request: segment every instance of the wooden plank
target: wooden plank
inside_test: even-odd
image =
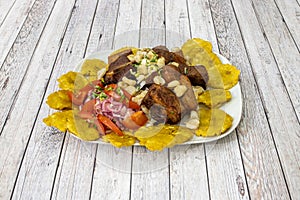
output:
[[[3,63],[18,34],[21,30],[24,23],[35,1],[36,0],[16,0],[15,2],[13,1],[6,1],[6,2],[2,11],[2,8],[0,13],[5,12],[5,10],[10,11],[7,15],[3,16],[3,22],[1,19],[1,14],[0,15],[0,33],[1,37],[0,44],[0,65],[1,67]],[[8,2],[12,2],[13,6],[10,8]],[[5,16],[5,21],[4,19]]]
[[[300,76],[300,71],[298,67],[300,60],[300,52],[296,45],[287,28],[285,23],[281,20],[282,18],[276,6],[273,1],[269,0],[262,1],[253,1],[253,5],[256,11],[256,14],[259,19],[260,24],[266,36],[274,56],[283,80],[288,92],[295,109],[299,122],[300,120],[300,102],[299,85],[298,80]],[[298,6],[298,10],[300,10],[300,6]],[[297,23],[299,28],[300,27],[299,23]]]
[[[218,48],[216,36],[214,30],[214,26],[211,14],[208,0],[201,1],[195,0],[188,0],[188,6],[189,18],[190,28],[192,36],[193,37],[197,38],[197,37],[211,42],[213,46],[213,50],[217,52],[218,52]]]
[[[206,164],[204,151],[204,147],[201,143],[200,145],[192,145],[176,146],[170,149],[170,197],[173,199],[209,199],[209,193],[207,175],[206,168]],[[189,15],[187,5],[185,1],[165,1],[166,19],[166,30],[167,28],[166,37],[166,43],[169,48],[176,46],[180,47],[191,35],[189,23]]]
[[[300,48],[300,31],[299,33],[300,27],[300,6],[297,0],[279,0],[281,1],[275,0],[276,4],[276,5],[279,9],[284,21],[286,24],[294,39],[294,41],[296,44],[298,48],[298,51]]]
[[[133,156],[132,166],[132,170],[131,199],[169,199],[169,159],[168,148],[160,152],[152,152],[148,150],[143,147],[134,147]],[[164,10],[164,6],[163,1],[158,1],[144,0],[141,9],[142,11],[140,21],[140,47],[152,47],[159,45],[165,44]]]
[[[239,150],[235,133],[218,143],[215,142],[206,146],[206,153],[204,150],[202,145],[191,145],[192,150],[188,147],[184,149],[174,153],[170,152],[176,155],[174,164],[171,163],[171,167],[175,170],[175,175],[171,174],[171,182],[174,189],[173,196],[180,198],[187,196],[187,199],[195,199],[197,198],[208,199],[210,194],[208,193],[213,193],[211,197],[222,197],[230,199],[236,199],[237,197],[246,199],[249,198],[247,192],[238,190],[237,179],[239,180],[239,185],[243,185],[244,189],[246,188],[245,179],[241,159],[239,154]],[[214,29],[211,23],[212,21],[208,4],[208,2],[202,1],[188,1],[189,16],[191,27],[191,32],[193,37],[200,37],[204,35],[205,39],[211,38],[214,45],[214,49],[219,49],[216,45],[216,39],[214,33]],[[205,153],[207,157],[207,162],[208,169],[206,170]],[[232,159],[232,165],[228,165],[228,160]],[[209,192],[208,190],[207,170],[209,182]],[[223,185],[223,190],[220,190],[219,185]],[[185,178],[186,174],[190,174],[189,178]],[[229,173],[232,178],[227,178]],[[226,173],[220,173],[220,169],[224,172]],[[182,174],[178,173],[182,171],[184,172]],[[199,188],[203,188],[200,191]],[[217,179],[215,176],[217,174]]]
[[[9,1],[3,0],[1,1],[0,2],[0,11],[1,9],[0,18],[0,28],[2,24],[5,19],[13,6],[15,4],[16,0]]]
[[[93,173],[94,162],[97,145],[84,142],[66,133],[66,137],[63,143],[61,156],[59,159],[59,165],[54,177],[49,180],[53,180],[55,178],[51,195],[51,199],[89,199],[90,196],[91,184]],[[73,70],[79,60],[84,56],[86,47],[89,37],[91,28],[98,3],[98,0],[88,0],[90,1],[78,0],[75,4],[72,14],[59,54],[62,58],[56,65],[54,68],[59,68],[63,67],[63,71]],[[61,75],[61,71],[56,74],[54,80]],[[56,152],[58,156],[60,152]]]
[[[118,16],[119,4],[119,0],[115,0],[108,2],[104,0],[100,0],[102,1],[99,1],[92,29],[90,33],[90,38],[88,43],[87,50],[86,54],[89,55],[95,52],[103,51],[108,50],[112,50],[115,31],[115,28]]]
[[[270,199],[278,197],[281,199],[288,199],[289,195],[280,164],[275,145],[272,138],[272,133],[269,127],[268,123],[260,97],[252,70],[252,66],[247,58],[247,54],[244,46],[243,41],[230,1],[220,1],[212,0],[210,3],[218,40],[221,53],[228,56],[232,63],[241,69],[241,84],[244,102],[243,116],[240,124],[237,129],[240,145],[249,191],[250,197],[254,199]],[[253,36],[249,44],[253,49],[250,51],[258,51],[265,50],[267,47],[262,47],[256,43],[257,39],[261,40],[260,32],[257,28],[254,29],[252,16],[246,15],[250,12],[253,12],[252,8],[243,0],[240,10],[235,9],[239,21],[244,16],[243,26],[239,23],[242,33]],[[249,55],[251,60],[258,60],[264,58],[264,56],[258,57]],[[262,65],[252,65],[258,68]]]
[[[107,145],[99,144],[97,150],[92,184],[91,199],[129,199],[130,195],[130,175],[131,169],[132,149],[131,147],[118,149],[108,144]],[[131,14],[131,11],[126,13],[127,6],[130,2],[123,1],[119,2],[119,0],[108,1],[102,0],[99,3],[94,22],[89,43],[88,45],[87,52],[92,52],[104,50],[111,50],[113,46],[114,40],[115,28],[121,32],[126,30],[126,20],[124,19],[125,15]]]
[[[36,169],[32,163],[37,162],[43,166],[50,165],[55,160],[55,156],[51,150],[59,148],[59,145],[48,146],[50,141],[57,140],[57,145],[62,138],[59,134],[50,133],[52,129],[46,129],[39,119],[39,129],[36,133],[35,137],[30,138],[34,141],[44,144],[48,149],[49,156],[40,158],[38,154],[29,154],[30,156],[22,162],[23,157],[32,129],[34,125],[39,106],[42,100],[45,88],[47,84],[57,52],[57,49],[60,45],[60,38],[64,31],[64,27],[68,17],[66,12],[61,12],[68,9],[61,0],[53,11],[54,15],[50,19],[32,60],[31,64],[28,68],[27,74],[24,80],[18,96],[10,113],[10,117],[7,121],[0,138],[0,148],[1,152],[0,159],[0,195],[1,199],[8,199],[11,195],[19,169],[21,165],[23,170],[20,174],[15,191],[17,196],[22,192],[21,184],[20,180],[24,180],[24,176],[29,175],[32,171]],[[39,6],[35,6],[30,15],[35,18],[42,14],[49,14],[54,2],[48,2]],[[46,136],[40,135],[43,131],[47,134],[53,136],[49,140],[45,137],[40,138],[36,136]],[[42,186],[41,182],[33,180],[32,183]],[[52,190],[44,192],[43,195],[51,192]],[[32,26],[32,20],[30,22],[27,26]],[[28,190],[23,193],[27,193],[33,192]],[[28,39],[32,39],[29,35]],[[33,150],[29,149],[30,153]],[[73,6],[71,4],[69,8]]]
[[[235,130],[231,135],[219,141],[205,144],[205,152],[207,163],[207,169],[209,186],[210,194],[212,199],[249,199],[246,180],[244,173],[242,159],[241,161],[240,151]],[[218,52],[217,40],[215,35],[215,31],[213,25],[213,21],[208,1],[194,1],[188,1],[189,5],[189,12],[192,36],[195,37],[204,35],[204,39],[211,41],[213,45],[213,49]],[[223,187],[219,188],[221,184]]]
[[[292,198],[298,198],[300,194],[300,188],[297,186],[300,181],[300,148],[300,137],[299,139],[300,127],[299,122],[296,115],[287,91],[280,75],[280,70],[285,71],[287,67],[282,64],[285,63],[296,64],[297,61],[289,56],[288,53],[297,57],[296,49],[292,42],[288,32],[279,32],[275,31],[271,32],[270,22],[266,23],[265,19],[273,19],[270,13],[276,13],[276,8],[271,2],[262,5],[258,2],[254,4],[257,9],[257,13],[262,24],[262,26],[255,20],[255,13],[250,11],[251,4],[248,2],[233,1],[243,35],[247,51],[251,59],[252,66],[262,66],[260,67],[252,67],[259,87],[268,119],[273,135],[277,150],[290,194]],[[297,83],[294,83],[297,78],[297,69],[293,75],[287,80],[296,87]],[[282,46],[278,46],[276,39],[282,38]],[[250,34],[250,30],[256,32],[256,35]],[[268,43],[264,37],[263,29],[267,37]],[[270,10],[268,12],[263,8],[264,5]],[[248,26],[243,25],[247,20]],[[286,56],[284,59],[279,56]],[[288,129],[288,135],[285,134]],[[277,23],[277,27],[281,23]],[[279,69],[275,65],[278,64]],[[281,30],[285,30],[283,27]],[[271,50],[273,50],[273,56]],[[272,49],[268,46],[270,45]]]
[[[0,130],[2,131],[3,126],[8,115],[10,109],[17,94],[21,83],[32,55],[38,42],[43,29],[54,4],[55,4],[55,1],[46,1],[44,2],[36,1],[18,35],[14,44],[10,50],[0,70],[0,89],[1,93],[0,100],[0,110],[2,111],[0,114]]]

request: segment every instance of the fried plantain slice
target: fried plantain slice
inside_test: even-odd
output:
[[[199,104],[200,103],[203,104],[210,108],[213,108],[218,107],[231,100],[232,96],[230,92],[231,91],[220,89],[210,89],[212,90],[207,90],[200,94],[197,99]]]
[[[49,107],[57,110],[72,109],[72,103],[68,95],[68,91],[66,90],[60,90],[58,91],[53,93],[49,95],[46,102],[49,106]]]
[[[240,71],[235,66],[228,64],[220,64],[207,70],[208,72],[209,78],[208,85],[209,87],[223,89],[228,90],[237,84],[239,79]]]
[[[189,63],[194,66],[197,65],[202,65],[206,67],[206,69],[208,69],[218,64],[222,63],[218,57],[217,55],[212,52],[212,46],[210,42],[203,40],[199,38],[194,38],[185,42],[182,47],[182,51],[184,56]]]
[[[100,137],[98,131],[86,121],[74,116],[74,111],[72,110],[68,110],[66,111],[56,112],[43,119],[43,121],[46,125],[54,127],[63,132],[66,132],[67,130],[71,133],[84,140],[90,141],[95,140],[96,140]]]
[[[113,132],[106,135],[102,136],[102,138],[105,142],[109,142],[110,143],[114,146],[120,148],[120,147],[131,146],[136,142],[136,138],[130,135],[125,134],[125,132],[123,136],[121,136],[119,135]]]
[[[66,110],[68,111],[56,112],[43,119],[43,121],[47,126],[51,126],[54,127],[63,132],[67,131],[68,127],[68,123],[73,117],[73,111],[71,110]]]
[[[222,110],[218,109],[214,109],[200,108],[199,112],[200,122],[199,128],[196,131],[196,135],[205,137],[216,136],[220,135],[226,131],[232,126],[233,118],[228,114]]]
[[[192,136],[193,138],[193,132],[187,128],[181,127],[174,125],[168,125],[160,124],[156,126],[146,127],[142,127],[135,132],[135,135],[139,141],[141,145],[145,146],[148,149],[152,151],[160,151],[165,148],[168,147],[172,147],[177,144],[179,144],[185,142],[191,138]]]
[[[88,82],[88,80],[81,74],[77,72],[76,72],[71,71],[65,74],[64,74],[59,78],[57,80],[59,83],[59,88],[61,88],[63,90],[68,90],[73,91],[77,89],[79,89],[86,85]]]
[[[94,125],[84,120],[79,117],[75,116],[74,116],[69,120],[68,125],[68,130],[75,135],[83,140],[88,141],[92,141],[96,140],[100,138],[100,135],[98,131]]]
[[[86,77],[89,82],[93,81],[98,79],[98,71],[99,71],[104,68],[107,68],[108,66],[104,61],[97,59],[85,59],[81,67],[80,73],[84,75],[84,77]]]
[[[173,126],[174,128],[176,130],[171,133],[174,135],[174,139],[171,142],[167,147],[172,147],[177,144],[181,144],[189,140],[193,137],[194,133],[195,132],[187,128],[179,126],[175,126],[175,128],[173,124],[172,128]]]

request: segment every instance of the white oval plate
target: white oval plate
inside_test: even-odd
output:
[[[241,88],[239,83],[237,83],[234,87],[230,89],[230,91],[232,95],[232,99],[221,107],[220,108],[233,117],[233,122],[231,128],[229,129],[224,133],[218,136],[208,137],[203,137],[194,135],[194,137],[188,141],[184,143],[178,145],[194,144],[201,143],[206,143],[215,141],[220,139],[230,134],[238,125],[240,121],[242,113],[242,103],[243,103],[242,99]],[[88,56],[80,62],[77,66],[75,70],[80,71],[81,66],[84,60],[87,59],[91,59],[95,58],[100,59],[103,61],[108,62],[107,59],[110,54],[114,50],[106,50],[108,51],[103,51],[95,53],[89,56]],[[224,64],[231,64],[225,57],[217,53],[215,53]],[[106,144],[110,144],[100,139],[97,140],[93,141],[87,141],[93,143]],[[138,142],[133,145],[140,146],[141,146]],[[75,137],[81,139],[73,134],[70,134]]]

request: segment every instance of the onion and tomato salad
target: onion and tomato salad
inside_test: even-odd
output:
[[[96,80],[89,83],[77,92],[73,92],[69,91],[68,95],[72,103],[79,108],[78,116],[96,127],[96,128],[101,135],[105,135],[110,130],[123,137],[123,130],[135,130],[147,123],[148,119],[145,113],[141,110],[139,105],[132,100],[132,96],[125,90],[121,88],[116,84],[111,84],[105,85],[104,80]]]

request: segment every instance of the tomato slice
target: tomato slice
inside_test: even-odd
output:
[[[129,129],[134,130],[138,129],[140,126],[135,123],[131,118],[132,117],[128,117],[126,118],[121,122],[125,127]]]
[[[88,93],[96,87],[94,86],[100,86],[102,88],[104,87],[101,81],[100,80],[96,80],[89,83],[82,88],[75,94],[73,92],[69,91],[68,90],[68,95],[73,104],[78,105],[78,106],[82,104],[87,97]]]
[[[123,136],[123,133],[115,123],[107,117],[99,114],[98,117],[99,121],[109,128],[110,129],[120,136]]]
[[[140,109],[140,107],[137,103],[132,101],[133,100],[129,100],[128,107],[133,109],[138,110]]]
[[[81,107],[81,111],[93,113],[94,112],[94,108],[96,103],[96,99],[92,99],[88,101]]]
[[[100,119],[94,119],[94,124],[95,124],[98,131],[101,135],[105,135],[106,132],[104,131],[106,131],[104,125],[98,120]]]
[[[78,93],[76,96],[73,92],[69,91],[68,90],[68,95],[70,99],[73,104],[78,106],[82,104],[86,98],[88,94],[88,92],[83,91]]]
[[[143,113],[145,112],[139,111],[136,112],[131,115],[131,118],[137,125],[142,126],[146,124],[148,120],[147,116]]]
[[[116,87],[117,88],[118,87],[117,84],[108,84],[110,85],[106,85],[104,88],[105,95],[106,93],[107,95],[112,97],[114,95]]]

